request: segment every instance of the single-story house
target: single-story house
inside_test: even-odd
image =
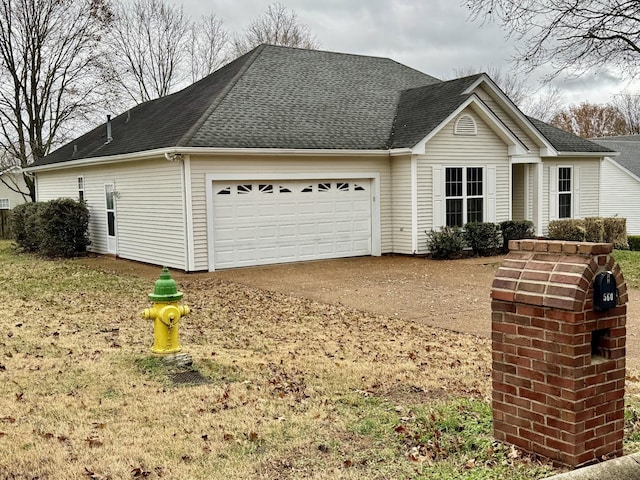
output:
[[[24,180],[24,179],[21,167],[13,166],[0,171],[0,210],[11,210],[16,206],[26,202],[28,197],[19,192],[29,192]]]
[[[427,232],[448,225],[461,225],[474,221],[532,220],[541,234],[551,219],[599,215],[599,163],[611,150],[526,117],[485,73],[443,82],[390,59],[268,45],[261,45],[180,92],[136,106],[46,156],[28,169],[36,175],[38,201],[64,197],[84,198],[90,209],[91,250],[192,272],[284,262],[391,253],[427,254]]]
[[[593,139],[593,141],[605,147],[619,152],[618,156],[607,156],[603,161],[601,169],[600,192],[600,216],[616,216],[626,218],[627,230],[628,235],[640,235],[640,135],[629,135],[627,136],[605,137]]]

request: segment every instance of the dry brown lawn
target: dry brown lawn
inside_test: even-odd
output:
[[[197,370],[212,381],[205,385],[174,385],[166,375],[168,369],[151,354],[152,324],[139,318],[139,312],[150,305],[145,296],[154,288],[149,279],[90,268],[78,261],[52,261],[13,255],[5,242],[0,247],[0,381],[0,479],[114,479],[137,478],[208,479],[414,478],[424,463],[432,463],[429,454],[398,441],[389,443],[394,423],[415,416],[416,407],[458,398],[488,399],[490,392],[490,347],[486,339],[434,329],[414,321],[386,317],[225,282],[206,276],[183,277],[180,286],[193,313],[181,321],[181,339]],[[392,426],[381,434],[377,429],[388,420]]]

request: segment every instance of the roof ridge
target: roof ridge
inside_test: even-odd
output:
[[[251,53],[247,61],[234,76],[199,118],[176,143],[176,147],[187,146],[193,137],[211,115],[218,107],[237,83],[239,80],[246,72],[265,48],[265,44],[261,44],[254,49],[252,53],[248,52],[247,54]]]

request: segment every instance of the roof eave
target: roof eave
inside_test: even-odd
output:
[[[558,157],[570,157],[568,156],[577,157],[611,157],[618,156],[620,152],[578,152],[558,151],[557,154]]]
[[[392,151],[385,149],[369,149],[365,150],[349,149],[294,149],[272,148],[228,148],[206,147],[172,147],[125,154],[99,157],[94,157],[29,167],[24,171],[37,172],[87,166],[142,160],[180,154],[185,155],[214,155],[237,156],[257,155],[262,156],[348,156],[371,157],[383,157],[392,154],[410,153],[412,149],[397,149]]]

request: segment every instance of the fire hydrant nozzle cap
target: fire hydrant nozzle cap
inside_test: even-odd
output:
[[[150,301],[159,303],[168,302],[173,302],[181,300],[183,297],[183,293],[178,291],[176,282],[172,279],[167,267],[163,267],[162,271],[159,278],[155,283],[154,288],[154,292],[149,294],[148,297]]]

